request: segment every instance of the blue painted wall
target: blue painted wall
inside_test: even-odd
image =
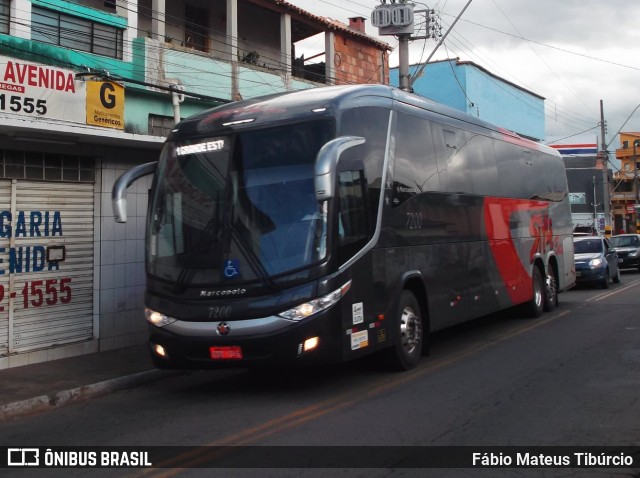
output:
[[[459,63],[455,59],[431,63],[425,68],[422,74],[413,84],[415,93],[445,104],[499,126],[525,136],[540,140],[545,140],[544,99],[499,78],[470,62]],[[399,85],[398,68],[391,68],[390,73],[390,83],[395,86]],[[411,65],[409,74],[413,75],[420,65]]]

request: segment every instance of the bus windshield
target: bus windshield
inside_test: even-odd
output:
[[[327,204],[316,200],[314,184],[314,166],[317,152],[333,135],[333,123],[328,120],[310,122],[175,143],[165,145],[158,165],[155,190],[148,225],[147,265],[149,274],[163,280],[174,282],[181,289],[193,286],[233,286],[239,283],[258,282],[269,285],[272,277],[304,268],[326,258]]]

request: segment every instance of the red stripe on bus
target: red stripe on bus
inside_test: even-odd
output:
[[[499,272],[510,298],[513,303],[521,303],[530,299],[532,295],[532,279],[529,271],[531,262],[536,253],[541,247],[548,230],[551,226],[548,217],[548,206],[545,202],[528,200],[497,198],[488,197],[484,202],[484,219],[489,245]],[[524,236],[532,238],[530,251],[523,250],[519,254],[512,232],[510,223],[522,224],[522,218],[512,217],[516,214],[525,212],[529,222],[521,225],[527,229]],[[545,226],[540,228],[540,221]]]

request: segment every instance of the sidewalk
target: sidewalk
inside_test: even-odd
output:
[[[72,402],[94,397],[174,375],[175,372],[155,369],[148,354],[147,344],[116,350],[73,357],[47,362],[0,370],[0,421],[31,413],[52,409]]]

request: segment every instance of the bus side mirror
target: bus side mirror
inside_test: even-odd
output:
[[[112,206],[116,222],[121,223],[125,223],[127,220],[127,205],[126,190],[131,184],[141,177],[154,173],[158,162],[156,161],[137,166],[127,171],[118,178],[114,184],[112,191]]]
[[[314,174],[315,178],[315,183],[316,197],[318,201],[326,200],[335,196],[336,172],[340,156],[345,150],[364,143],[366,138],[354,136],[342,136],[334,139],[326,143],[320,150],[316,158]]]

